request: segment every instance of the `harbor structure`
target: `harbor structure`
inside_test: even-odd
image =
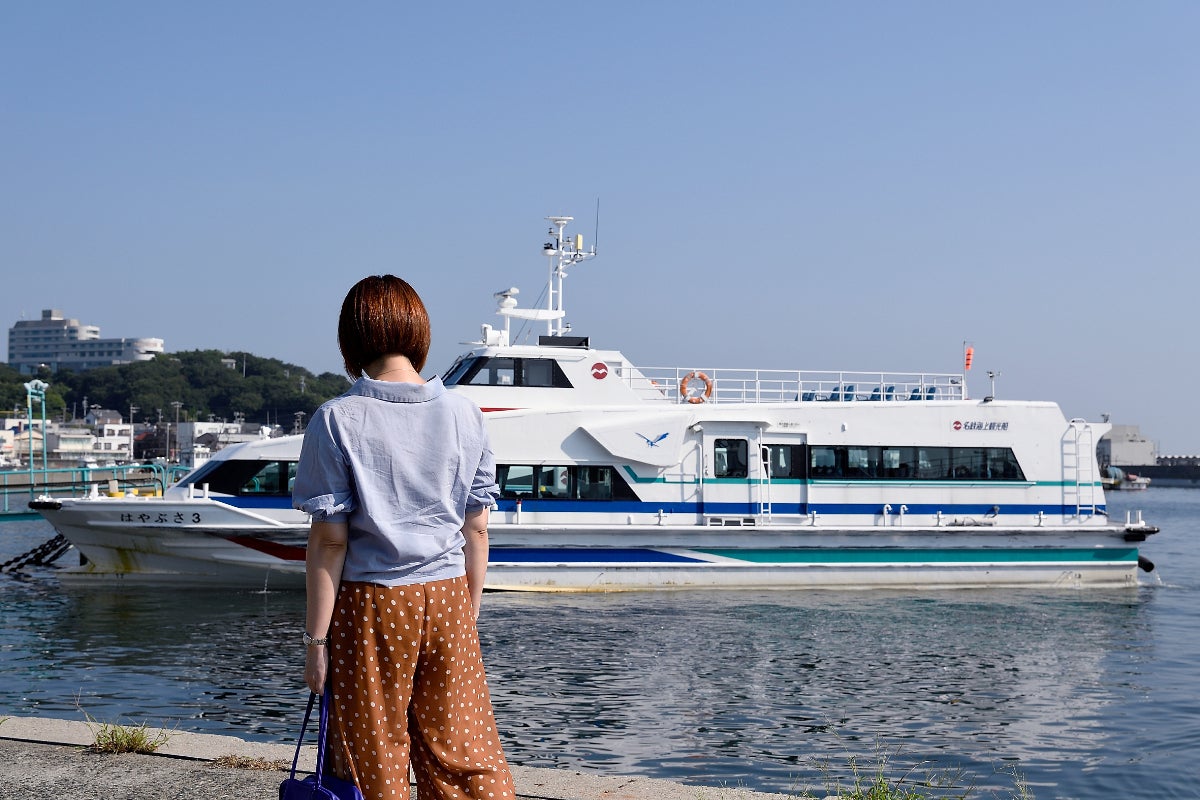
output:
[[[1154,487],[1177,487],[1200,488],[1200,455],[1160,455],[1156,444],[1143,436],[1137,425],[1113,425],[1111,431],[1099,441],[1097,451],[1101,465],[1120,468],[1125,474],[1135,474],[1149,480]]]
[[[1156,444],[1144,437],[1136,425],[1113,424],[1109,432],[1100,439],[1097,446],[1097,455],[1101,465],[1121,467],[1138,467],[1156,464]]]
[[[38,320],[19,320],[8,331],[8,364],[23,374],[33,374],[42,367],[55,371],[66,369],[81,371],[100,367],[150,360],[164,352],[164,341],[159,338],[101,338],[99,326],[82,324],[79,320],[65,317],[61,310],[45,309]]]

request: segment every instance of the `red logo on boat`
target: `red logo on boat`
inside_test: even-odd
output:
[[[962,422],[957,420],[953,423],[953,428],[956,430],[961,430],[962,428]]]
[[[591,373],[594,378],[598,380],[603,379],[608,375],[608,366],[603,362],[598,362],[591,366]]]

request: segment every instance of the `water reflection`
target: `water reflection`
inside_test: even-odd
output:
[[[1104,682],[1107,643],[1115,639],[1136,650],[1146,643],[1141,598],[1136,590],[1080,595],[965,592],[923,597],[881,594],[780,594],[696,593],[670,596],[622,595],[603,597],[491,598],[484,633],[497,712],[510,723],[517,748],[531,748],[528,764],[564,767],[591,758],[611,768],[738,783],[769,772],[777,789],[800,778],[813,778],[811,756],[868,751],[877,740],[921,751],[922,756],[962,766],[969,759],[985,769],[1004,759],[1072,758],[1093,751],[1105,734],[1097,722],[1113,695]]]
[[[4,632],[0,636],[0,664],[6,675],[26,675],[18,706],[5,704],[11,711],[78,718],[83,710],[95,717],[176,721],[182,729],[230,732],[276,738],[289,729],[293,709],[304,698],[300,675],[303,653],[296,636],[303,613],[303,597],[296,593],[272,594],[81,589],[47,591],[45,586],[6,587],[4,598]]]
[[[1200,747],[1200,704],[1194,694],[1200,624],[1194,614],[1197,556],[1181,537],[1163,542],[1165,582],[1122,591],[954,591],[930,593],[701,592],[594,595],[488,595],[481,632],[498,719],[511,760],[530,766],[583,768],[788,792],[823,785],[814,757],[843,768],[851,756],[870,761],[877,747],[900,748],[909,761],[964,769],[981,787],[1012,788],[994,769],[1017,761],[1039,797],[1144,796],[1145,785],[1188,787],[1187,755]],[[278,741],[293,738],[306,691],[300,680],[303,652],[298,639],[304,603],[301,593],[61,589],[47,571],[23,581],[0,575],[0,712],[80,719],[78,705],[98,719],[165,722],[178,728]],[[2,528],[0,561],[27,546]],[[30,547],[45,540],[48,527],[27,532]]]

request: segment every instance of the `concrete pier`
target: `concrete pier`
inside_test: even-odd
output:
[[[232,756],[291,764],[295,745],[248,742],[231,736],[165,731],[168,741],[153,754],[103,754],[91,750],[99,724],[45,718],[0,716],[0,798],[31,800],[92,800],[98,796],[129,800],[208,800],[277,797],[279,783],[287,776],[287,771],[238,768],[220,765],[222,757]],[[597,775],[573,770],[512,767],[520,800],[790,800],[796,795],[766,794],[738,788],[694,786],[647,778]],[[315,758],[315,746],[304,747],[298,773],[310,774]],[[152,739],[158,729],[147,729]]]

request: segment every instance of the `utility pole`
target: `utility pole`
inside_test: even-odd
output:
[[[181,406],[183,405],[181,401],[173,401],[171,404],[175,410],[176,445],[175,460],[177,463],[178,459],[179,424],[179,414]],[[168,428],[168,452],[170,452],[170,432]],[[171,460],[169,455],[167,460]]]
[[[140,410],[137,406],[130,402],[129,411],[129,422],[130,426],[129,443],[129,458],[130,462],[135,461],[135,427],[134,416],[136,412]]]

